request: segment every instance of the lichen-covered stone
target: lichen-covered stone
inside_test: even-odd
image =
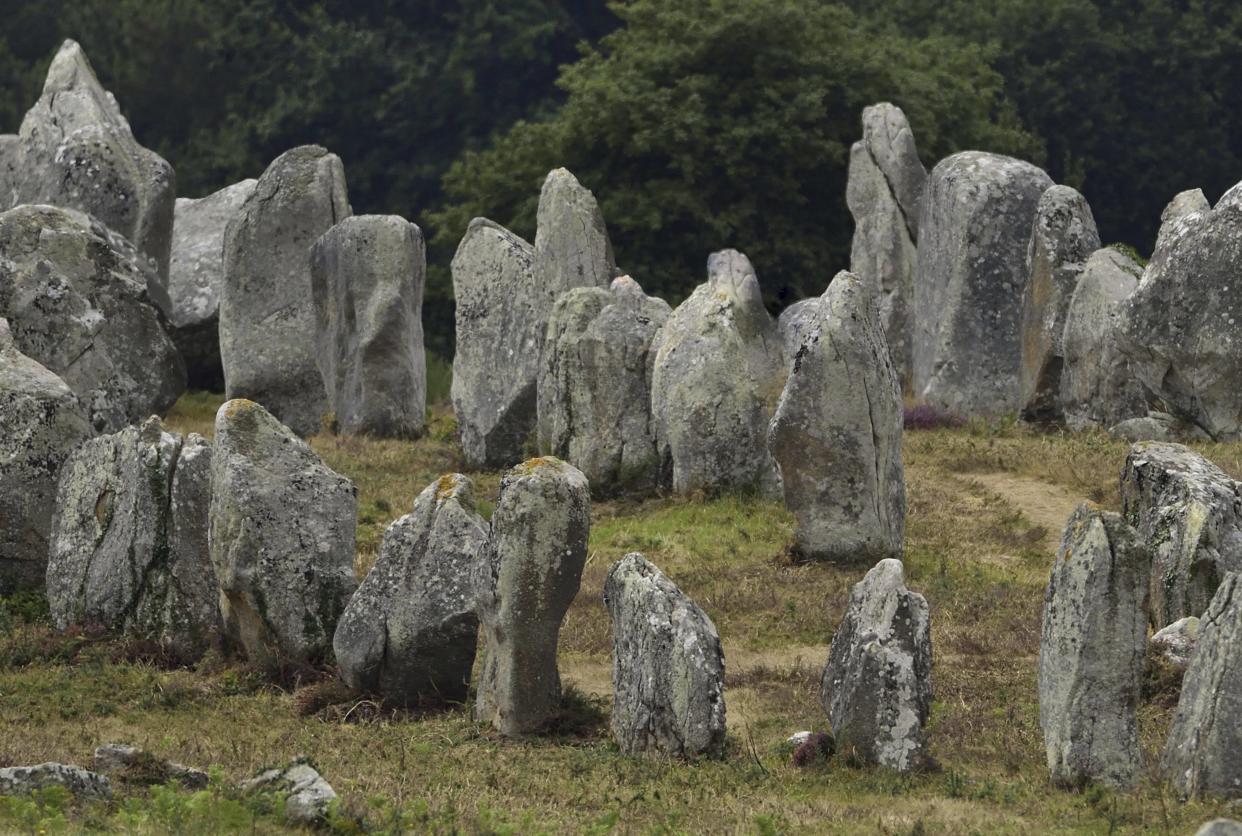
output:
[[[769,496],[779,496],[779,476],[766,444],[767,428],[786,378],[781,340],[776,324],[764,306],[756,274],[747,257],[734,249],[712,254],[708,260],[708,282],[700,286],[672,314],[655,339],[656,351],[652,382],[652,417],[661,458],[671,471],[671,486],[678,493],[750,490]]]
[[[1178,228],[1178,221],[1192,214],[1209,212],[1212,207],[1201,189],[1196,188],[1179,193],[1166,206],[1161,215],[1161,225],[1157,238],[1157,242],[1154,249],[1159,249]]]
[[[611,245],[602,213],[594,196],[567,169],[559,168],[547,174],[541,190],[537,216],[537,229],[534,247],[534,274],[536,286],[554,292],[553,300],[570,289],[578,287],[607,287],[617,272]]]
[[[93,434],[79,401],[62,379],[22,353],[14,345],[7,321],[0,317],[0,428],[0,501],[0,596],[24,589],[43,589],[57,482],[62,463],[75,448]]]
[[[1232,819],[1219,818],[1205,823],[1195,834],[1195,836],[1242,836],[1242,823]]]
[[[1197,426],[1169,413],[1149,411],[1146,415],[1121,421],[1109,428],[1108,434],[1113,438],[1133,443],[1147,441],[1172,442],[1210,442],[1212,438]]]
[[[333,788],[311,764],[308,759],[300,758],[283,768],[268,769],[241,784],[241,791],[246,794],[259,792],[272,793],[283,798],[286,817],[293,823],[307,826],[320,824],[325,820],[338,796]]]
[[[1198,639],[1200,627],[1200,619],[1194,616],[1188,616],[1166,626],[1155,633],[1149,641],[1150,647],[1170,665],[1184,670],[1188,665]]]
[[[412,512],[396,520],[385,531],[378,560],[349,601],[336,630],[333,644],[340,675],[351,688],[380,695],[390,702],[408,706],[465,701],[476,651],[478,618],[474,611],[474,583],[477,558],[488,537],[487,523],[475,512],[472,482],[462,474],[448,474],[435,481],[418,495]]]
[[[426,267],[422,230],[398,216],[365,215],[346,218],[326,232],[312,247],[311,272],[318,336],[318,364],[340,434],[394,438],[418,438],[426,425],[426,366],[423,343],[422,306]]]
[[[243,205],[227,226],[223,246],[224,280],[219,300],[219,342],[228,398],[252,399],[271,411],[276,418],[303,436],[317,432],[328,409],[328,398],[316,361],[316,322],[310,271],[310,250],[315,241],[337,222],[351,215],[341,159],[320,146],[300,146],[284,153],[270,164]]]
[[[796,302],[785,309],[778,318],[778,332],[782,345],[786,368],[791,367],[807,333],[816,318],[816,309],[820,301],[820,296]]]
[[[554,457],[534,458],[510,470],[503,478],[492,518],[489,540],[480,557],[476,582],[476,607],[485,635],[485,657],[477,688],[476,716],[506,736],[540,731],[558,713],[561,693],[557,656],[559,631],[566,612],[578,591],[586,554],[590,523],[590,489],[586,478],[579,470]]]
[[[0,214],[0,315],[8,319],[16,348],[63,379],[77,395],[95,431],[108,433],[170,407],[185,389],[186,379],[183,361],[165,330],[166,321],[152,294],[164,293],[155,272],[126,240],[80,212],[48,206],[20,206]]]
[[[73,765],[48,762],[33,766],[0,768],[0,796],[21,796],[52,787],[63,787],[80,800],[108,800],[112,798],[111,784],[108,778]]]
[[[1136,528],[1151,550],[1150,620],[1157,629],[1187,616],[1200,616],[1210,603],[1218,585],[1228,572],[1242,571],[1242,488],[1219,468],[1194,451],[1177,443],[1143,442],[1132,446],[1121,477],[1121,495],[1124,514],[1128,523]]]
[[[113,743],[97,747],[94,752],[93,765],[97,772],[105,774],[121,772],[138,772],[150,783],[164,784],[170,781],[175,781],[187,789],[196,790],[206,789],[210,779],[206,772],[174,762],[159,759],[137,747],[125,744]]]
[[[905,488],[901,448],[903,415],[900,385],[888,353],[874,285],[845,271],[836,275],[815,309],[771,423],[767,446],[780,469],[786,505],[796,516],[795,549],[807,557],[871,563],[881,558],[900,556],[904,548]]]
[[[306,443],[256,402],[232,399],[223,405],[216,415],[210,515],[210,552],[220,586],[220,605],[226,633],[257,664],[316,662],[329,655],[338,620],[357,584],[353,571],[358,494],[352,481],[332,471]]]
[[[1139,535],[1118,515],[1084,502],[1069,519],[1052,570],[1045,597],[1039,664],[1039,707],[1047,760],[1053,783],[1074,788],[1091,781],[1117,787],[1127,787],[1135,781],[1143,766],[1136,715],[1139,702],[1147,633],[1144,605],[1150,557]]]
[[[833,639],[821,684],[821,702],[829,717],[839,751],[849,752],[863,762],[877,764],[901,772],[922,768],[929,762],[924,729],[932,703],[931,672],[932,657],[929,608],[924,596],[906,589],[902,562],[892,558],[880,561],[853,589],[845,616]]]

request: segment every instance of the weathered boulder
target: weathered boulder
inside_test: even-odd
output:
[[[1039,664],[1039,704],[1047,761],[1053,783],[1074,788],[1093,781],[1120,788],[1133,784],[1142,767],[1136,713],[1139,702],[1147,635],[1144,606],[1150,555],[1138,533],[1118,515],[1084,502],[1070,517],[1054,562],[1045,597]]]
[[[198,659],[218,626],[218,590],[208,551],[207,524],[212,448],[202,437],[192,433],[184,442],[179,434],[166,432],[156,416],[140,425],[86,441],[63,463],[52,526],[46,585],[52,621],[60,630],[72,625],[96,625],[131,636],[157,641],[182,660]]]
[[[552,302],[562,293],[576,287],[607,287],[617,273],[613,252],[602,213],[594,196],[567,169],[559,168],[548,173],[542,186],[538,209],[533,271],[537,287],[553,292]]]
[[[111,783],[108,778],[76,766],[49,762],[33,766],[0,768],[0,796],[20,796],[51,787],[62,787],[79,799],[88,800],[107,800],[112,798]]]
[[[1181,192],[1174,197],[1161,213],[1161,225],[1153,251],[1160,248],[1170,236],[1176,233],[1178,221],[1192,214],[1209,212],[1213,208],[1200,188]]]
[[[1022,365],[1021,321],[1027,276],[1026,256],[1039,198],[1053,185],[1046,173],[1029,163],[989,153],[967,151],[945,158],[933,169],[926,184],[919,223],[917,280],[915,284],[915,329],[912,349],[914,394],[959,415],[996,415],[1016,412],[1021,406],[1020,370]]]
[[[1110,427],[1108,432],[1111,437],[1135,443],[1145,441],[1176,442],[1188,442],[1193,441],[1208,442],[1212,439],[1198,426],[1170,414],[1161,412],[1150,411],[1142,417],[1126,419]]]
[[[1232,819],[1219,818],[1205,823],[1195,834],[1195,836],[1242,836],[1242,823]]]
[[[1163,755],[1162,770],[1177,790],[1187,798],[1206,795],[1242,798],[1242,630],[1242,575],[1230,572],[1222,581],[1201,621],[1196,650],[1183,677],[1180,696]]]
[[[189,385],[197,389],[220,391],[225,383],[220,355],[218,329],[219,296],[224,282],[223,243],[226,226],[237,215],[257,184],[257,180],[247,179],[199,199],[177,198],[175,205],[168,287],[172,307],[169,317],[172,328],[171,335],[186,363]]]
[[[641,554],[630,553],[611,567],[605,582],[603,596],[612,620],[613,644],[613,705],[611,719],[612,734],[624,754],[633,755],[647,753],[679,757],[722,756],[725,737],[724,656],[717,630],[708,615]]]
[[[449,474],[432,483],[417,496],[413,511],[392,523],[384,534],[380,556],[350,600],[336,628],[333,645],[342,680],[357,690],[379,694],[393,703],[416,707],[430,703],[463,702],[466,698],[476,651],[478,618],[474,611],[473,585],[478,555],[488,537],[487,523],[475,512],[472,482],[462,474]]]
[[[161,308],[153,299],[164,291],[151,267],[126,240],[80,212],[48,206],[21,206],[0,214],[0,315],[8,319],[16,348],[63,379],[80,400],[95,431],[110,432],[170,407],[184,390],[186,381],[184,363],[167,333]]]
[[[0,205],[5,207],[15,205],[17,201],[16,194],[16,185],[17,169],[20,163],[20,137],[15,134],[0,134]]]
[[[161,785],[174,780],[187,789],[199,790],[207,788],[209,777],[206,772],[171,761],[162,760],[137,747],[125,744],[113,743],[100,746],[95,749],[93,766],[97,772],[105,774],[116,773],[125,773],[129,776],[140,775],[148,783]]]
[[[626,492],[647,493],[659,486],[660,464],[650,412],[651,370],[654,338],[671,313],[668,305],[662,300],[646,296],[635,280],[625,276],[615,279],[609,291],[598,288],[575,288],[560,296],[553,309],[544,342],[538,386],[538,439],[540,452],[562,458],[584,471],[597,497]]]
[[[849,270],[876,289],[881,320],[901,386],[909,390],[911,379],[914,281],[917,259],[918,215],[927,173],[919,158],[912,131],[902,109],[886,102],[865,108],[862,115],[863,138],[851,147],[846,200],[855,224]]]
[[[477,564],[476,607],[485,635],[485,657],[477,688],[476,716],[506,736],[537,732],[558,714],[561,693],[556,651],[561,623],[578,589],[585,560],[590,521],[590,490],[586,477],[577,469],[554,457],[534,458],[510,470],[503,478],[492,518],[490,536]]]
[[[272,793],[283,799],[286,817],[293,823],[303,825],[313,825],[321,823],[329,813],[332,804],[338,797],[334,789],[311,764],[307,758],[298,758],[286,767],[269,769],[242,783],[240,788],[243,793]]]
[[[708,280],[672,313],[654,341],[657,347],[652,380],[652,418],[661,458],[671,470],[671,485],[675,492],[753,490],[769,496],[779,496],[779,476],[766,445],[767,428],[786,378],[781,340],[776,324],[764,306],[755,272],[746,256],[734,249],[712,254],[708,260]]]
[[[1194,616],[1188,616],[1168,625],[1155,633],[1149,641],[1150,647],[1165,661],[1176,668],[1185,669],[1189,663],[1199,636],[1200,619]]]
[[[325,466],[317,454],[257,402],[233,399],[222,406],[216,416],[210,516],[210,553],[220,586],[220,607],[227,636],[242,647],[250,660],[263,665],[317,661],[329,654],[338,620],[357,584],[353,570],[358,495],[354,483]]]
[[[1021,320],[1022,359],[1020,379],[1022,414],[1026,420],[1043,424],[1061,423],[1065,418],[1061,398],[1061,380],[1065,363],[1064,338],[1069,304],[1089,259],[1101,246],[1099,235],[1089,204],[1079,192],[1068,186],[1057,185],[1048,189],[1039,200],[1030,236],[1027,259],[1027,275]]]
[[[794,362],[769,429],[768,447],[780,470],[786,505],[796,516],[795,549],[806,557],[873,563],[878,559],[902,555],[905,517],[905,486],[901,447],[903,423],[902,397],[896,372],[889,357],[874,285],[845,271],[835,277],[820,300]]]
[[[7,321],[0,317],[0,428],[0,503],[0,596],[22,589],[43,589],[57,482],[62,463],[75,448],[93,434],[80,403],[63,380],[16,349]]]
[[[50,64],[40,99],[26,115],[20,128],[7,198],[0,192],[0,209],[23,204],[49,204],[85,212],[131,242],[154,263],[154,268],[163,281],[168,277],[175,192],[175,174],[166,160],[138,144],[114,97],[102,87],[79,44],[67,39]]]
[[[351,213],[341,160],[320,146],[302,146],[286,152],[270,164],[237,214],[227,224],[223,247],[224,279],[219,298],[219,342],[228,398],[246,398],[263,404],[276,418],[304,437],[317,431],[329,407],[326,391],[316,361],[316,322],[310,274],[310,247],[322,234]]]
[[[1096,250],[1088,259],[1070,298],[1065,316],[1061,348],[1063,361],[1060,373],[1060,405],[1066,425],[1072,430],[1080,431],[1093,426],[1106,428],[1146,413],[1145,394],[1118,347],[1116,337],[1121,304],[1137,287],[1142,268],[1130,257],[1112,248]]]
[[[366,215],[346,218],[329,230],[313,245],[311,256],[312,287],[317,320],[319,368],[340,433],[415,439],[423,434],[426,422],[426,366],[423,343],[422,304],[426,268],[424,239],[420,228],[397,216]]]
[[[932,703],[931,672],[932,657],[929,608],[924,597],[905,588],[903,563],[892,558],[880,561],[853,589],[845,616],[833,639],[821,684],[821,703],[827,711],[839,751],[851,752],[863,762],[877,764],[901,772],[919,769],[929,762],[924,730]]]
[[[1242,438],[1242,340],[1238,340],[1238,323],[1242,318],[1242,295],[1237,294],[1237,278],[1242,272],[1242,182],[1228,191],[1213,210],[1186,214],[1167,226],[1136,291],[1123,303],[1117,341],[1133,372],[1149,392],[1165,402],[1171,412],[1196,424],[1217,440]]]
[[[778,332],[782,345],[785,364],[787,368],[791,367],[807,333],[816,319],[816,311],[821,297],[814,297],[797,302],[784,309],[778,318]]]
[[[1122,509],[1128,523],[1136,528],[1151,550],[1150,621],[1158,629],[1187,616],[1200,616],[1210,603],[1218,585],[1227,573],[1242,570],[1242,488],[1219,468],[1189,448],[1173,443],[1143,442],[1132,446],[1121,476]]]

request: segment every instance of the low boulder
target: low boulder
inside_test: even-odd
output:
[[[174,780],[186,789],[195,790],[207,789],[209,781],[208,773],[175,762],[162,760],[137,747],[114,743],[97,747],[94,752],[94,767],[97,772],[106,774],[121,773],[126,779],[141,778],[144,783],[162,785]]]
[[[271,793],[283,799],[285,815],[291,823],[308,826],[320,824],[325,820],[338,796],[333,788],[306,758],[299,758],[287,766],[265,770],[255,777],[242,783],[240,789],[245,794],[260,793]]]
[[[77,766],[49,762],[31,766],[23,766],[0,768],[0,796],[20,796],[51,787],[62,787],[81,800],[110,800],[112,796],[111,783],[108,778]]]
[[[1210,442],[1211,438],[1197,426],[1165,412],[1149,411],[1146,415],[1121,421],[1109,428],[1108,434],[1113,438],[1134,443],[1149,441],[1164,442]]]

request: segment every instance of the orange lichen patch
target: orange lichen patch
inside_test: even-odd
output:
[[[550,456],[543,456],[530,459],[512,468],[511,474],[517,476],[527,476],[532,475],[542,468],[558,468],[562,467],[563,463],[560,459]]]
[[[460,474],[452,473],[443,475],[437,480],[436,493],[436,497],[438,501],[443,501],[452,497],[458,490],[463,480]]]
[[[231,419],[258,406],[257,402],[242,398],[238,398],[229,401],[223,405],[223,413],[226,417]]]

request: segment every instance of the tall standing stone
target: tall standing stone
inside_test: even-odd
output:
[[[1064,358],[1063,338],[1070,301],[1089,258],[1100,246],[1100,239],[1090,207],[1085,198],[1071,187],[1058,185],[1048,189],[1039,200],[1031,234],[1027,260],[1028,279],[1023,302],[1021,329],[1022,348],[1021,395],[1023,418],[1036,423],[1060,423],[1065,417],[1060,397]]]
[[[1161,213],[1161,225],[1157,238],[1157,242],[1153,250],[1158,249],[1172,236],[1176,235],[1179,227],[1178,221],[1191,215],[1209,212],[1212,207],[1201,189],[1186,190],[1176,195]]]
[[[258,665],[320,661],[331,652],[334,631],[346,604],[357,585],[353,570],[358,491],[350,480],[332,471],[306,443],[256,402],[238,399],[226,402],[216,414],[210,519],[211,557],[220,586],[220,605],[226,633]]]
[[[613,704],[610,728],[623,754],[632,755],[648,753],[676,757],[721,756],[725,739],[724,656],[718,633],[710,617],[640,553],[629,554],[610,568],[604,587],[604,600],[612,619],[613,647]]]
[[[66,39],[50,65],[40,99],[26,115],[19,131],[9,196],[0,193],[0,209],[23,204],[48,204],[78,210],[90,215],[124,237],[155,262],[156,271],[163,281],[168,277],[175,193],[175,177],[172,167],[158,155],[138,144],[114,97],[102,87],[79,44]]]
[[[850,752],[863,762],[876,764],[901,772],[919,769],[929,763],[924,729],[932,703],[930,616],[926,598],[905,588],[903,563],[895,558],[880,561],[852,590],[845,616],[833,639],[821,683],[821,703],[827,711],[839,751]]]
[[[880,316],[902,388],[909,388],[911,381],[914,279],[917,261],[918,216],[927,173],[919,158],[912,131],[902,109],[886,102],[865,108],[862,115],[863,138],[851,148],[846,200],[855,224],[851,255],[851,272],[872,285],[878,293]]]
[[[418,495],[412,512],[396,520],[386,529],[378,560],[350,600],[333,636],[335,656],[343,680],[354,689],[378,694],[395,703],[415,707],[429,703],[462,702],[466,699],[476,651],[478,618],[474,611],[473,584],[478,556],[488,537],[487,525],[475,511],[472,481],[460,474],[448,474],[435,481]]]
[[[1039,706],[1048,766],[1054,783],[1075,788],[1092,781],[1120,788],[1132,785],[1142,768],[1142,752],[1139,744],[1136,713],[1139,704],[1147,634],[1144,605],[1150,556],[1140,536],[1119,516],[1084,502],[1069,519],[1052,570],[1045,597],[1039,665]]]
[[[553,457],[532,459],[510,470],[503,479],[491,522],[490,537],[479,562],[476,583],[477,609],[485,635],[485,657],[477,689],[476,716],[506,736],[540,731],[558,713],[561,693],[557,656],[559,631],[566,612],[578,591],[585,561],[590,522],[590,486],[580,470]]]
[[[421,317],[426,267],[424,238],[419,227],[397,216],[366,215],[346,218],[329,230],[314,244],[311,255],[312,287],[317,320],[319,368],[340,433],[414,439],[422,435],[426,421],[426,368]]]
[[[79,444],[94,435],[76,396],[63,380],[19,351],[14,344],[7,321],[0,318],[0,437],[0,545],[0,595],[7,595],[19,589],[43,589],[58,476],[64,461]]]
[[[925,188],[919,225],[917,282],[915,288],[914,395],[957,414],[996,415],[1017,412],[1021,406],[1020,372],[1022,361],[1021,321],[1027,276],[1026,259],[1031,230],[1040,196],[1053,184],[1045,172],[1029,163],[989,153],[968,151],[945,158],[933,169]]]
[[[700,286],[674,311],[657,336],[652,384],[652,415],[658,444],[675,492],[753,490],[772,496],[779,495],[779,476],[767,448],[767,429],[785,380],[783,348],[776,324],[764,306],[756,273],[745,255],[735,250],[724,250],[708,257],[708,282]]]
[[[219,345],[218,324],[219,298],[224,281],[223,260],[223,241],[227,225],[237,215],[257,184],[257,180],[247,179],[199,199],[177,198],[175,206],[168,288],[171,305],[172,337],[186,362],[189,385],[194,388],[220,392],[224,384]]]
[[[769,431],[768,446],[780,470],[786,503],[796,516],[795,548],[807,557],[873,563],[878,559],[902,555],[905,517],[905,489],[901,447],[903,422],[901,390],[886,345],[875,286],[849,272],[837,274],[820,300],[792,368]]]
[[[602,213],[594,196],[567,169],[559,168],[549,172],[542,186],[537,215],[537,229],[534,250],[534,271],[537,286],[553,293],[552,301],[565,291],[577,287],[607,287],[617,273],[614,256]]]
[[[276,418],[303,436],[317,432],[329,403],[316,360],[316,322],[310,273],[310,248],[318,238],[341,219],[351,216],[341,159],[318,146],[300,146],[281,155],[268,167],[237,215],[227,225],[223,246],[224,282],[219,301],[219,339],[228,399],[245,398],[263,404]]]

